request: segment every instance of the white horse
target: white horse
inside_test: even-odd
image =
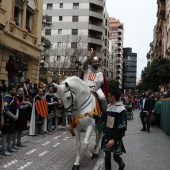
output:
[[[83,150],[87,153],[85,154],[91,158],[95,158],[94,157],[98,158],[99,153],[102,134],[98,132],[95,124],[95,120],[91,117],[90,116],[86,116],[87,113],[91,113],[94,109],[96,102],[96,100],[92,93],[90,92],[90,88],[86,85],[84,81],[77,77],[73,76],[74,77],[69,77],[59,85],[53,83],[53,87],[57,88],[57,94],[62,101],[66,112],[71,114],[72,118],[74,118],[75,122],[78,121],[77,125],[74,129],[74,130],[76,137],[76,143],[77,153],[76,160],[74,163],[72,170],[77,170],[79,169],[80,155],[80,150],[82,146]],[[94,129],[96,136],[96,145],[94,153],[91,153],[88,149],[88,141]],[[81,145],[80,138],[80,133],[83,128],[86,132],[85,137],[83,142]]]

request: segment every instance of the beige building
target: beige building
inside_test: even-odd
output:
[[[116,63],[115,65],[116,67],[115,66],[116,76],[116,80],[120,81],[119,82],[119,86],[121,90],[122,88],[122,83],[123,67],[123,40],[124,28],[123,23],[122,23],[118,20],[114,18],[110,17],[110,24],[109,35],[109,39],[111,40],[113,39],[115,43],[114,44],[114,55]]]
[[[5,69],[6,62],[7,62],[10,54],[14,54],[22,63],[27,64],[28,71],[25,74],[25,78],[33,80],[38,83],[39,79],[39,72],[40,50],[41,39],[42,19],[42,15],[43,1],[39,0],[0,0],[0,79],[7,80],[7,73]]]
[[[147,54],[148,65],[154,60],[152,59],[159,58],[166,58],[167,56],[167,51],[169,50],[170,46],[170,27],[169,23],[170,19],[169,14],[170,4],[169,0],[157,0],[157,21],[153,31],[153,42],[151,42],[150,47],[150,49],[148,53]]]

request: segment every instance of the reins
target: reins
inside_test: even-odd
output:
[[[93,99],[93,95],[90,93],[90,96],[86,99],[84,103],[79,106],[78,109],[74,109],[73,107],[74,111],[76,111],[81,110],[88,106],[91,102]],[[92,95],[92,98],[87,105],[85,105],[82,109],[81,107],[90,99],[91,95]]]
[[[74,108],[73,95],[74,94],[75,96],[75,92],[73,91],[69,88],[66,92],[65,90],[64,93],[68,92],[69,90],[71,94],[72,103],[69,107],[65,108],[66,113],[67,112],[70,112],[70,111],[73,112],[73,110],[76,111],[84,109],[86,107],[90,104],[93,99],[93,95],[92,94],[90,93],[89,97],[76,109]],[[92,95],[92,96],[92,97],[90,101],[89,101],[87,105],[86,105],[82,108],[81,108],[90,98],[91,96]],[[70,107],[72,109],[69,111]]]

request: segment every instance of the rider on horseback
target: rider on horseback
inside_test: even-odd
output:
[[[83,68],[82,66],[83,71],[83,75],[81,77],[84,82],[89,86],[92,93],[97,93],[99,97],[99,99],[101,103],[102,111],[105,111],[107,107],[106,94],[107,96],[108,90],[108,84],[106,78],[103,73],[99,68],[99,59],[95,54],[92,49],[91,53],[91,57],[90,55],[83,64]],[[103,91],[107,92],[104,95]]]

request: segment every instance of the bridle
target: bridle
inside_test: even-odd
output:
[[[66,93],[70,91],[72,103],[71,104],[69,107],[65,108],[65,112],[69,112],[73,113],[71,112],[81,110],[85,108],[91,103],[93,99],[93,95],[90,93],[89,97],[76,109],[74,107],[74,99],[73,101],[74,97],[73,95],[75,95],[75,92],[70,89],[70,86],[69,89],[66,91],[63,92]],[[91,99],[83,108],[82,106],[91,98]]]
[[[74,108],[73,109],[74,106],[73,97],[74,99],[73,94],[75,95],[75,92],[70,89],[70,86],[69,89],[66,91],[63,92],[66,93],[70,91],[72,103],[69,107],[63,109],[65,109],[65,112],[73,112]],[[69,110],[70,109],[72,110]]]

